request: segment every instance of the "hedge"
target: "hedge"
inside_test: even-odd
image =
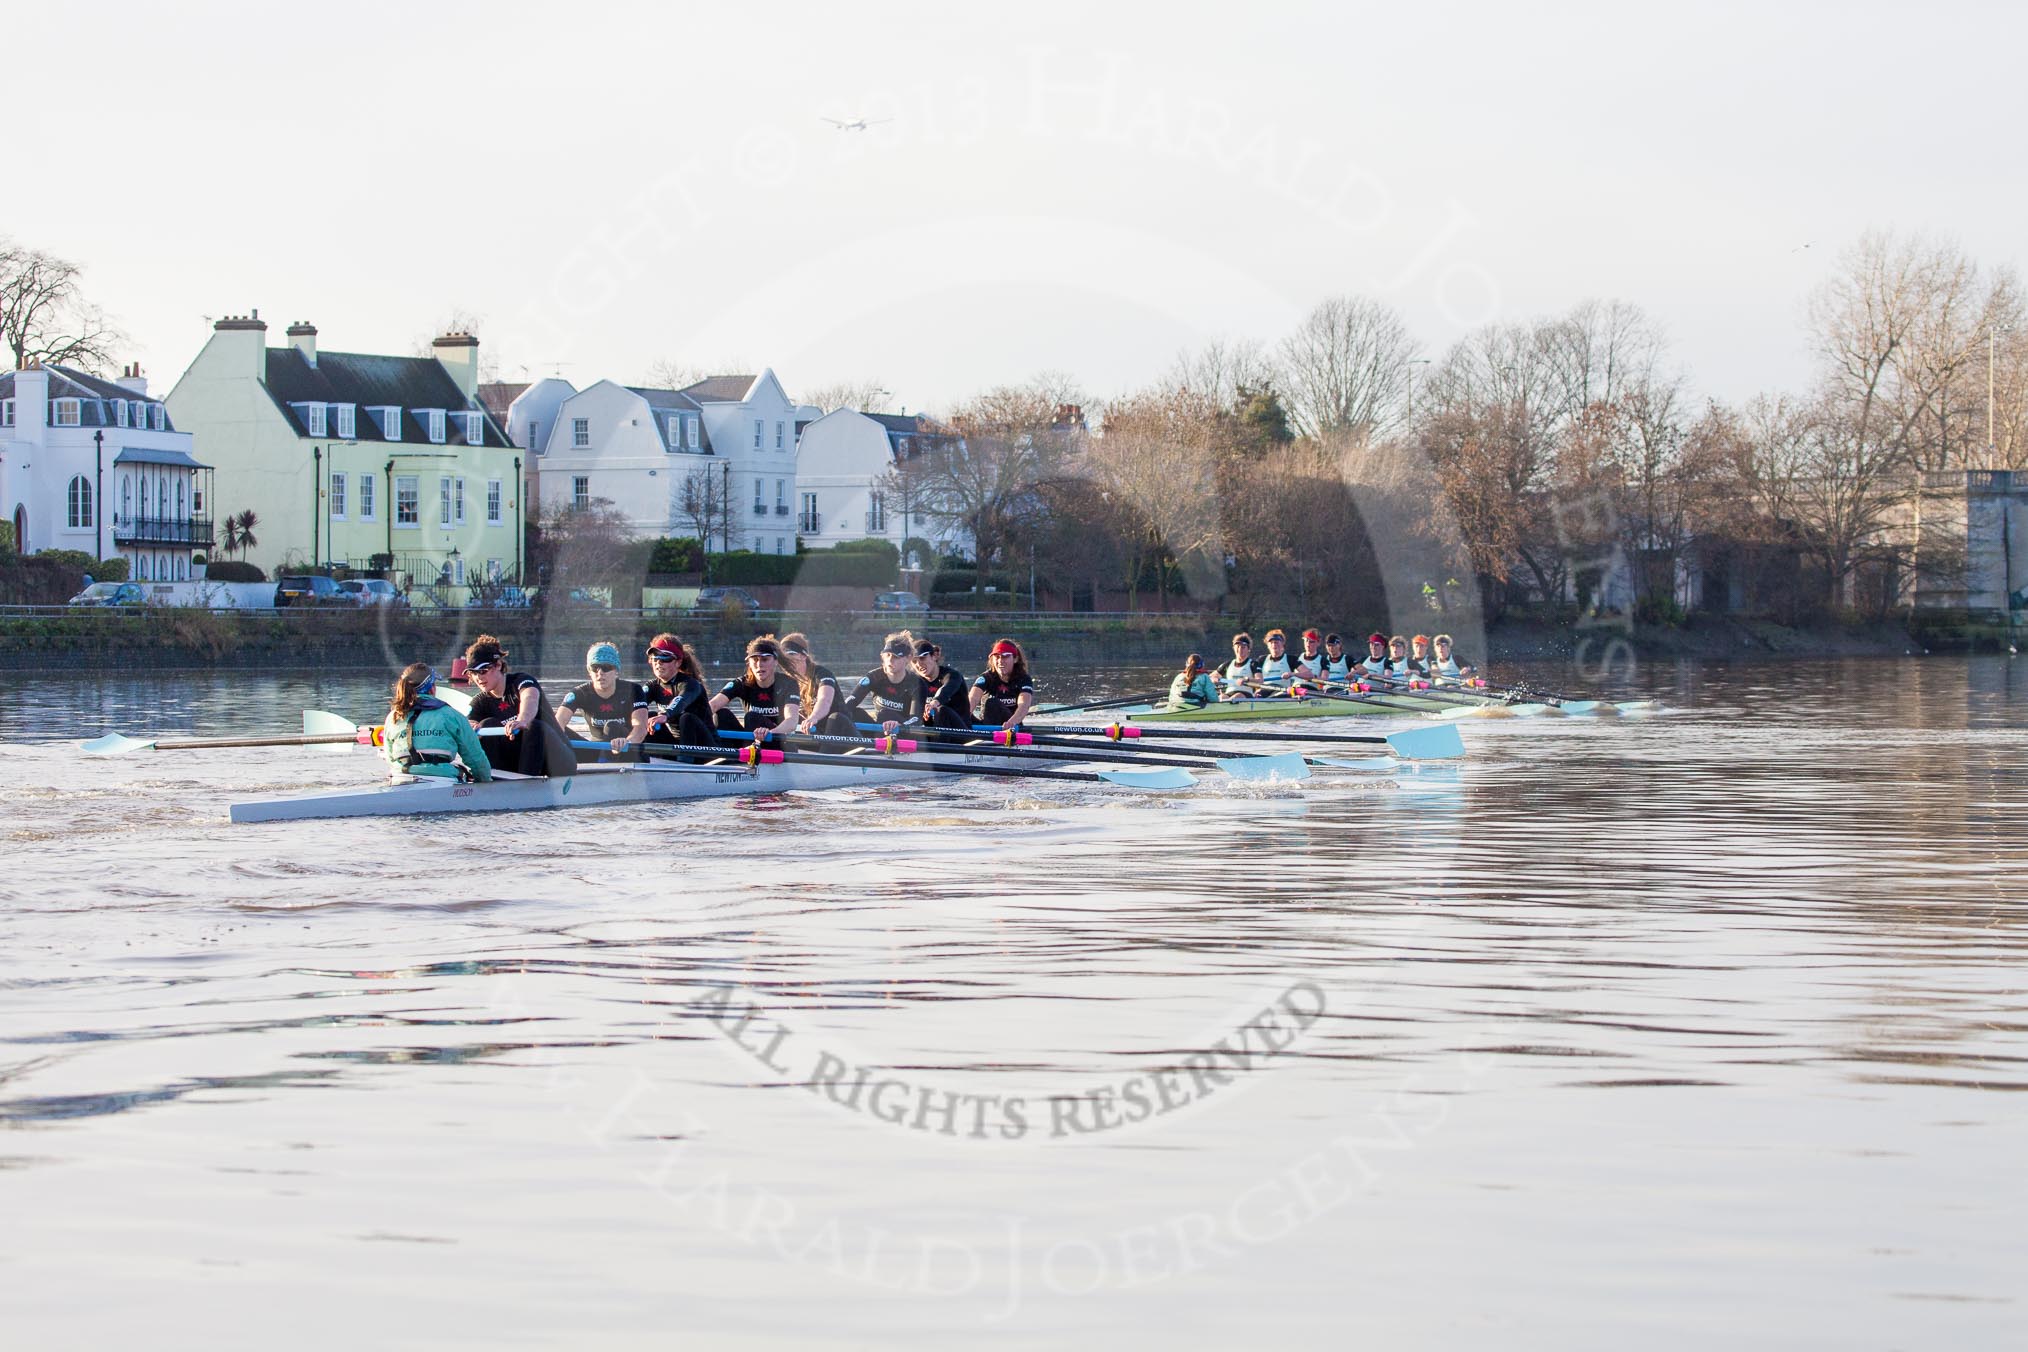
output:
[[[95,581],[120,582],[129,580],[131,565],[129,560],[124,557],[112,557],[99,560],[89,571]]]
[[[221,560],[212,562],[206,568],[206,580],[230,582],[261,582],[267,580],[262,570],[257,566],[241,560]]]
[[[893,587],[897,581],[897,563],[891,553],[868,551],[817,551],[794,556],[735,551],[711,556],[709,573],[714,585],[776,585]]]
[[[646,571],[651,574],[678,574],[699,572],[703,569],[704,548],[695,537],[664,537],[654,541]]]
[[[930,588],[934,594],[969,593],[984,587],[991,587],[1002,593],[1012,592],[1014,588],[1011,576],[1003,573],[981,573],[971,568],[947,568],[935,574]]]

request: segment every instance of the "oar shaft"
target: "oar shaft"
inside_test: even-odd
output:
[[[158,740],[153,743],[153,749],[166,751],[181,750],[293,746],[328,744],[353,744],[360,740],[358,734],[331,733],[264,737],[171,740]]]
[[[1100,782],[1100,775],[1071,771],[1040,770],[1007,765],[963,765],[941,762],[921,755],[891,756],[868,749],[865,754],[828,754],[797,750],[785,751],[771,748],[762,750],[761,763],[795,763],[849,766],[877,765],[900,770],[940,773]],[[737,751],[644,742],[638,749],[653,757],[747,765],[746,753],[753,745],[750,741]],[[610,750],[610,743],[573,741],[571,746],[591,750]]]
[[[913,726],[905,730],[921,752],[951,754],[984,754],[1013,759],[1031,759],[1070,762],[1137,764],[1159,764],[1200,767],[1216,764],[1217,757],[1176,752],[1163,755],[1163,748],[1140,751],[1084,749],[1075,751],[1057,751],[1034,749],[1041,746],[1083,747],[1087,745],[1066,739],[1037,738],[1031,747],[997,745],[978,734]],[[791,741],[868,747],[883,750],[877,739],[869,738],[797,734]],[[721,737],[734,738],[740,734],[721,731]]]
[[[1079,743],[1061,739],[1088,736],[1105,737],[1112,740],[1129,739],[1136,741],[1171,740],[1247,741],[1269,743],[1296,741],[1343,744],[1348,743],[1387,744],[1388,737],[1377,735],[1301,733],[1297,732],[1269,733],[1228,732],[1223,730],[1174,728],[1167,725],[1147,725],[1119,724],[1100,726],[1058,725],[1050,724],[1049,729],[1050,744],[1075,745]],[[988,735],[998,728],[982,727],[974,730]],[[1027,734],[1039,741],[1043,734]]]

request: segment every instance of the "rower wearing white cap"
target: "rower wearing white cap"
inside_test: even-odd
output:
[[[648,738],[650,717],[646,695],[639,683],[619,680],[620,653],[612,642],[597,642],[587,650],[586,661],[589,680],[565,693],[556,712],[557,723],[567,737],[571,735],[569,724],[573,716],[586,723],[594,740],[606,741],[616,756],[637,746]]]

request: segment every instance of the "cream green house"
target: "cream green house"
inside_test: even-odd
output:
[[[304,322],[289,326],[286,346],[270,347],[257,312],[216,321],[212,336],[166,400],[177,428],[192,434],[215,473],[214,507],[221,522],[250,509],[257,515],[256,544],[237,555],[269,571],[332,563],[389,574],[402,586],[444,584],[455,589],[486,580],[519,581],[522,563],[521,452],[478,400],[478,339],[462,332],[435,338],[430,358],[318,351],[316,328]]]

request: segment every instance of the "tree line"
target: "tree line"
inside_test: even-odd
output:
[[[1949,516],[1948,472],[2024,466],[2028,353],[2021,287],[2011,269],[1981,265],[1951,242],[1877,232],[1857,240],[1810,299],[1805,327],[1814,357],[1811,383],[1730,404],[1696,396],[1654,319],[1628,301],[1587,301],[1560,315],[1487,324],[1429,359],[1401,316],[1377,300],[1327,299],[1278,345],[1218,341],[1183,357],[1155,383],[1099,403],[1060,374],[985,392],[951,411],[943,438],[887,475],[889,508],[975,541],[980,572],[1036,570],[1046,588],[1124,591],[1131,607],[1164,607],[1184,594],[1244,616],[1295,613],[1354,617],[1483,599],[1493,612],[1521,603],[1627,606],[1649,619],[1675,619],[1691,571],[1707,579],[1706,604],[1800,617],[1835,609],[1881,610],[1908,601],[1915,579],[1945,591],[1963,584],[1964,516]],[[1608,577],[1631,583],[1631,595],[1602,596]]]

